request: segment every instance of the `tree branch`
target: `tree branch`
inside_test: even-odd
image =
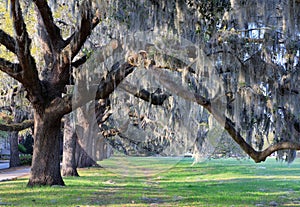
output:
[[[88,37],[91,33],[92,31],[100,21],[100,19],[92,13],[92,2],[91,0],[87,0],[82,3],[82,4],[80,8],[81,18],[81,20],[78,31],[71,35],[71,40],[70,44],[71,48],[71,61],[76,56],[82,47]]]
[[[225,115],[219,112],[218,108],[213,108],[210,101],[201,96],[197,95],[199,94],[194,94],[195,98],[189,99],[187,100],[191,100],[207,109],[211,114],[220,124],[224,126],[224,128],[229,134],[232,138],[243,150],[245,152],[257,163],[267,160],[265,159],[273,153],[279,150],[290,149],[300,150],[300,143],[297,143],[293,141],[289,142],[280,142],[272,145],[262,151],[256,151],[252,146],[248,144],[240,133],[240,132],[236,130],[235,125],[229,118],[225,117]],[[180,97],[185,98],[185,95]]]
[[[95,102],[95,110],[96,118],[98,125],[102,124],[107,121],[112,114],[113,114],[111,110],[110,104],[110,100],[108,99],[101,99]]]
[[[252,148],[245,140],[240,134],[241,133],[237,132],[232,121],[227,118],[226,120],[225,127],[226,130],[231,136],[240,146],[254,161],[258,163],[266,160],[266,158],[276,151],[288,149],[300,150],[300,144],[299,142],[289,141],[290,142],[284,141],[277,143],[271,145],[264,150],[262,151],[257,151]]]
[[[112,69],[105,79],[103,78],[101,82],[97,85],[91,86],[87,90],[81,88],[81,91],[75,97],[71,94],[64,96],[62,99],[58,98],[52,102],[60,102],[60,104],[52,104],[58,106],[55,110],[63,115],[69,113],[73,110],[87,103],[92,100],[104,99],[108,98],[111,93],[116,89],[123,79],[127,77],[131,73],[133,72],[134,68],[133,66],[127,63],[123,63],[121,66],[118,62],[112,66]]]
[[[8,50],[14,53],[16,53],[16,43],[15,39],[1,29],[0,30],[0,44],[4,45]]]
[[[194,102],[200,105],[206,109],[224,128],[229,134],[236,143],[256,162],[260,162],[265,161],[268,156],[275,152],[279,150],[290,149],[300,150],[300,143],[294,142],[295,141],[287,142],[285,141],[274,144],[262,151],[256,151],[252,146],[248,144],[240,133],[240,132],[236,130],[235,125],[230,119],[225,116],[225,114],[219,111],[219,108],[211,106],[214,100],[210,100],[196,93],[194,93],[189,90],[182,87],[173,87],[177,84],[171,80],[166,74],[160,73],[159,69],[154,66],[152,69],[154,73],[152,73],[161,83],[164,87],[172,93],[186,100]],[[217,106],[217,104],[214,105]]]
[[[8,112],[12,113],[12,110],[11,106],[3,106],[1,107],[0,108],[0,112],[3,111],[8,111]]]
[[[6,60],[2,58],[0,58],[0,70],[5,73],[12,77],[13,78],[21,82],[22,80],[22,73],[21,75],[22,70],[21,66],[19,64],[15,63],[11,63],[11,62]]]
[[[300,143],[297,143],[293,141],[289,142],[280,142],[272,145],[262,151],[256,151],[252,146],[248,144],[240,133],[240,132],[236,130],[235,125],[230,119],[226,117],[217,110],[219,109],[212,108],[212,106],[209,100],[207,100],[207,104],[201,104],[201,102],[195,102],[202,106],[209,111],[212,115],[221,125],[224,124],[224,128],[229,134],[232,138],[243,150],[245,152],[257,163],[264,161],[265,161],[268,156],[269,156],[273,153],[279,150],[290,149],[300,150]]]
[[[136,97],[148,102],[154,105],[162,105],[166,99],[170,96],[170,94],[162,93],[163,92],[159,89],[152,93],[144,89],[139,90],[139,89],[131,84],[127,81],[120,84],[120,88]]]
[[[52,46],[55,47],[56,51],[63,48],[65,46],[64,43],[63,38],[62,38],[60,29],[54,22],[52,12],[46,0],[34,0],[34,2],[42,19],[44,24],[43,24],[47,32]]]
[[[71,65],[73,65],[71,66],[77,68],[85,63],[88,59],[88,55],[85,55],[83,56],[77,60],[73,62],[72,63]]]
[[[26,120],[20,123],[8,124],[0,124],[0,131],[21,131],[28,128],[33,126],[34,125],[34,121],[32,120]]]
[[[90,53],[83,56],[77,60],[71,63],[72,69],[77,68],[84,64],[90,57],[93,57],[93,59],[96,59],[98,64],[105,61],[106,59],[114,54],[114,52],[121,50],[121,46],[119,42],[117,40],[113,39],[108,44],[103,46],[99,48],[91,54]],[[74,79],[71,73],[70,74],[70,69],[69,67],[65,67],[64,70],[60,71],[66,75],[60,75],[60,77],[65,77],[65,80],[61,79],[60,82],[64,84],[70,84],[70,79],[73,83],[73,79]]]
[[[32,103],[43,102],[41,97],[42,91],[41,84],[39,79],[35,61],[31,54],[30,49],[31,40],[29,37],[23,17],[19,1],[17,0],[11,0],[11,12],[13,20],[13,24],[16,36],[16,49],[17,47],[16,54],[18,58],[19,63],[22,69],[22,78],[17,81],[21,82],[26,89],[28,93],[28,98]]]

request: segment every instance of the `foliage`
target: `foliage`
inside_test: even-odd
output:
[[[1,139],[8,136],[8,133],[0,130],[0,139]],[[0,124],[3,123],[5,123],[4,119],[3,121],[2,113],[0,113]]]
[[[125,206],[222,206],[268,206],[272,202],[276,202],[278,206],[298,206],[300,194],[299,181],[299,175],[294,173],[300,168],[300,163],[297,159],[291,166],[275,162],[273,158],[262,164],[255,164],[249,160],[243,160],[239,161],[232,159],[223,159],[204,162],[191,166],[193,160],[187,159],[183,159],[175,166],[170,170],[151,176],[147,177],[143,174],[137,177],[128,177],[119,174],[115,174],[104,168],[99,168],[79,169],[79,173],[82,177],[70,177],[64,178],[68,187],[47,187],[25,188],[27,180],[23,178],[8,182],[0,182],[1,194],[1,204],[5,205],[20,206]],[[146,162],[145,158],[129,158],[128,161],[133,162],[142,167],[150,168],[149,162]],[[160,158],[159,162],[154,166],[159,167],[169,163]],[[104,160],[106,164],[116,165],[114,159]]]
[[[246,157],[247,155],[247,154],[243,152],[241,148],[239,147],[237,143],[236,143],[229,137],[227,133],[222,133],[222,135],[214,151],[210,157],[211,158],[234,158],[241,159]]]
[[[18,148],[19,152],[26,154],[27,150],[25,146],[22,144],[18,144]]]
[[[30,133],[26,133],[24,140],[24,143],[23,144],[26,149],[26,154],[31,154],[32,156],[33,152],[33,140],[34,142],[32,135]]]
[[[28,154],[24,154],[20,155],[20,165],[25,166],[31,166],[32,162],[32,155]]]

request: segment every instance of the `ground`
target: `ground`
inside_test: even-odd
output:
[[[28,177],[6,182],[0,182],[0,200],[3,205],[22,206],[120,206],[217,206],[300,206],[300,161],[296,160],[293,164],[280,163],[271,158],[266,163],[256,164],[248,159],[241,160],[231,159],[205,160],[193,165],[192,158],[160,158],[114,157],[99,163],[104,167],[100,168],[79,169],[80,177],[68,177],[64,179],[67,186],[63,187],[56,186],[50,187],[26,188]]]

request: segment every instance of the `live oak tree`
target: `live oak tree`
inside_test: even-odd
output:
[[[156,77],[165,88],[172,94],[202,106],[219,122],[233,139],[254,161],[259,162],[264,161],[267,157],[277,151],[277,158],[292,161],[295,157],[295,150],[300,150],[299,139],[299,87],[297,83],[299,79],[299,1],[290,0],[284,2],[275,0],[265,1],[196,1],[192,0],[184,1],[160,1],[152,0],[140,2],[129,2],[118,0],[115,11],[119,20],[124,22],[129,30],[143,30],[147,33],[165,31],[170,34],[178,34],[178,39],[174,38],[169,43],[169,47],[163,48],[158,52],[172,56],[186,52],[192,54],[194,53],[186,47],[180,48],[182,37],[188,40],[196,47],[194,61],[191,66],[196,72],[183,76],[191,89],[185,91],[177,81],[172,82],[172,75],[168,74],[164,77],[159,68],[154,68],[158,75]],[[180,58],[192,57],[188,55]]]
[[[38,63],[31,53],[31,47],[32,39],[28,32],[21,7],[20,2],[12,0],[10,3],[10,9],[14,32],[14,37],[0,29],[0,43],[16,56],[18,61],[15,63],[0,57],[0,70],[9,75],[21,83],[27,92],[26,96],[34,110],[34,150],[31,171],[28,186],[43,185],[64,185],[60,172],[60,151],[61,121],[62,117],[78,107],[94,99],[107,98],[124,78],[133,71],[134,67],[125,61],[116,63],[113,68],[100,83],[93,87],[96,94],[77,96],[74,99],[72,94],[63,95],[66,91],[65,85],[72,84],[72,71],[87,61],[87,55],[77,56],[89,36],[100,20],[101,16],[92,1],[83,1],[79,8],[79,18],[77,24],[77,28],[67,37],[63,39],[61,29],[55,24],[52,13],[47,1],[33,1],[35,8],[38,21],[37,26],[38,31],[37,35],[40,43],[43,60]],[[112,51],[118,47],[118,43],[114,41],[106,46],[106,51]],[[105,55],[99,58],[105,59]]]
[[[74,59],[78,53],[93,29],[100,21],[100,16],[95,16],[92,6],[92,1],[84,1],[80,8],[80,12],[81,16],[76,30],[68,37],[64,39],[59,28],[55,24],[50,7],[46,1],[34,1],[38,21],[39,39],[41,43],[44,60],[42,64],[38,66],[35,59],[32,55],[30,49],[32,40],[28,33],[21,8],[20,2],[12,0],[10,3],[10,10],[15,33],[14,37],[0,29],[0,42],[10,51],[15,54],[18,62],[14,63],[2,58],[0,60],[0,69],[21,83],[24,87],[27,93],[27,98],[30,102],[34,110],[34,149],[31,173],[28,186],[41,185],[64,185],[60,172],[60,146],[61,118],[78,106],[88,101],[87,97],[82,98],[77,97],[76,101],[72,101],[72,95],[62,96],[66,86],[69,82],[71,78],[71,72],[73,66],[77,66],[84,62],[85,56],[75,62]],[[114,75],[115,79],[114,84],[109,77],[100,84],[97,93],[96,98],[100,98],[108,96],[125,76],[134,69],[131,65],[125,63],[119,65],[118,69],[108,76]],[[90,97],[91,100],[96,97]]]

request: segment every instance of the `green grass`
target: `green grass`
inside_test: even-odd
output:
[[[262,164],[256,164],[249,160],[224,159],[207,161],[193,165],[190,158],[179,159],[173,158],[138,158],[134,157],[128,158],[116,157],[99,163],[106,168],[79,169],[79,178],[70,177],[64,178],[67,187],[44,187],[26,188],[27,178],[6,182],[0,182],[0,205],[11,206],[130,206],[257,206],[269,206],[270,202],[275,202],[280,206],[300,206],[300,161],[296,160],[292,165],[276,162],[273,158]]]

